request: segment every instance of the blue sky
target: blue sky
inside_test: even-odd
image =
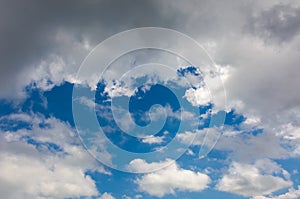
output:
[[[243,151],[243,148],[231,150],[213,149],[206,158],[200,159],[196,154],[199,150],[199,146],[189,146],[189,152],[183,154],[176,162],[180,170],[174,170],[174,175],[182,170],[188,170],[192,172],[199,172],[208,174],[211,180],[204,190],[193,191],[188,189],[181,190],[175,186],[169,185],[174,192],[170,193],[166,189],[162,195],[141,190],[137,181],[149,174],[135,174],[119,171],[105,166],[100,162],[94,161],[95,167],[101,167],[100,171],[95,170],[95,168],[85,168],[84,175],[90,176],[99,192],[103,193],[107,192],[116,198],[136,197],[149,198],[155,198],[159,197],[168,198],[250,198],[238,194],[230,193],[230,191],[220,191],[216,186],[228,171],[236,157],[233,156],[235,150]],[[53,124],[46,124],[48,119],[55,118],[57,122],[69,128],[72,134],[74,141],[76,147],[81,147],[75,128],[72,113],[72,109],[70,101],[72,97],[73,84],[66,82],[45,92],[31,85],[26,88],[27,99],[16,105],[13,101],[5,100],[1,100],[1,129],[4,134],[17,134],[21,130],[34,131],[32,120],[26,120],[24,116],[42,118],[38,125],[38,129],[54,129]],[[67,153],[64,148],[63,144],[59,144],[54,141],[43,141],[35,135],[40,133],[33,131],[33,135],[22,135],[18,141],[32,147],[41,155],[58,157],[62,154]],[[257,127],[250,129],[244,129],[243,125],[247,118],[233,110],[228,110],[224,124],[224,126],[232,131],[240,132],[236,139],[244,141],[254,138],[264,133],[264,130]],[[294,158],[275,159],[270,160],[264,159],[266,165],[270,161],[281,169],[273,175],[294,183],[299,183],[298,166],[300,159],[296,157]],[[130,140],[133,138],[116,138],[115,136],[111,135],[110,140],[119,147],[123,147],[127,150],[137,151],[139,153],[144,153],[153,148],[165,143],[156,143],[150,145],[142,142],[139,147]],[[159,95],[149,88],[148,92],[150,97],[145,99],[144,105],[132,104],[131,111],[140,114],[140,108],[146,107],[145,110],[152,106],[152,93],[155,97],[155,101],[160,101],[164,106],[167,99],[172,105],[172,95],[168,98],[165,97],[169,95],[162,87],[153,86],[161,90]],[[168,121],[161,131],[155,136],[162,136],[164,131],[169,128],[176,133],[176,126],[168,127]],[[210,109],[211,106],[204,106],[199,108],[199,112],[203,114]],[[282,187],[275,192],[280,194],[286,192],[288,187]],[[208,124],[204,125],[199,125],[198,129],[208,128]],[[148,187],[154,189],[164,185],[159,184]],[[289,176],[287,179],[281,171],[289,172]],[[114,127],[115,122],[106,124]],[[118,136],[120,132],[118,130],[114,132]],[[101,121],[101,113],[99,113],[99,121]],[[91,156],[88,152],[84,156]],[[137,119],[143,117],[139,114]],[[176,122],[173,119],[169,122]],[[291,184],[296,190],[297,187]],[[95,195],[91,198],[99,197]],[[81,197],[85,198],[84,193]],[[123,139],[127,142],[121,142]],[[168,171],[168,167],[164,169]],[[239,175],[243,176],[243,172]],[[10,116],[15,115],[15,118]]]
[[[185,1],[110,1],[106,0],[92,1],[54,1],[42,2],[31,0],[27,2],[0,1],[0,53],[0,89],[0,196],[4,198],[38,198],[69,199],[73,198],[100,199],[178,198],[183,199],[209,198],[232,199],[300,199],[300,108],[299,81],[300,6],[299,1],[240,1],[221,2],[189,0]]]
[[[29,85],[26,90],[28,98],[16,107],[13,103],[5,100],[1,101],[2,108],[1,117],[1,127],[2,131],[18,133],[18,130],[26,129],[30,131],[33,130],[31,121],[15,120],[9,118],[10,115],[29,115],[27,116],[37,115],[45,120],[55,117],[58,121],[67,125],[72,129],[75,137],[74,140],[78,140],[76,133],[70,105],[71,104],[65,103],[67,99],[71,99],[72,93],[73,85],[69,83],[65,83],[55,87],[49,91],[44,92]],[[111,174],[107,174],[91,170],[86,170],[84,175],[89,175],[94,180],[98,190],[102,192],[108,192],[118,199],[126,196],[134,198],[137,195],[141,195],[145,198],[151,198],[155,197],[139,191],[135,181],[135,180],[144,175],[123,172],[104,167]],[[177,164],[182,168],[187,169],[192,169],[196,171],[202,171],[209,167],[216,169],[221,169],[227,165],[223,162],[227,155],[217,150],[213,150],[210,155],[212,157],[201,160],[196,156],[192,156],[185,154],[177,160]],[[210,187],[209,189],[202,192],[185,192],[185,191],[172,194],[166,194],[163,198],[205,198],[209,197],[230,198],[243,198],[243,197],[217,191]],[[56,143],[48,142],[44,142],[28,136],[25,136],[19,139],[29,145],[33,146],[38,152],[42,153],[50,151],[54,155],[65,152],[63,148]],[[234,125],[238,125],[241,121],[240,116],[231,111],[228,115],[225,124]],[[131,144],[125,149],[130,150],[141,150],[137,152],[143,153],[146,152]],[[42,122],[39,124],[39,128],[43,129],[52,128],[51,125],[47,125]],[[160,91],[161,93],[160,97],[162,98],[169,95],[164,93],[164,91]],[[133,104],[133,111],[138,110],[140,106],[136,108]],[[167,98],[161,99],[157,98],[154,100],[161,100],[162,102]],[[191,147],[191,150],[197,150],[197,147]],[[148,105],[152,103],[149,102],[144,102]],[[168,127],[164,127],[164,131]],[[96,163],[100,166],[101,163]],[[154,93],[156,97],[158,95]],[[149,146],[143,146],[148,148]],[[86,155],[89,156],[88,152]]]

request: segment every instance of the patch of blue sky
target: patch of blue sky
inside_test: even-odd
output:
[[[10,131],[14,132],[20,129],[22,129],[31,130],[32,128],[32,123],[30,122],[19,120],[21,121],[12,120],[8,118],[2,118],[0,121],[0,129],[2,129],[4,131]]]
[[[177,69],[177,74],[180,76],[187,76],[185,75],[190,74],[196,76],[200,76],[201,74],[198,68],[194,66],[186,66],[188,67],[184,67]]]
[[[262,128],[256,128],[252,129],[248,131],[243,131],[243,133],[247,135],[251,135],[256,136],[263,133],[264,131],[264,129]]]
[[[296,157],[294,158],[283,159],[273,160],[277,163],[283,167],[290,175],[291,180],[294,182],[294,188],[297,188],[300,183],[300,167],[299,169],[300,161],[300,157]]]
[[[18,111],[20,107],[16,106],[13,102],[13,101],[2,99],[0,99],[0,117],[11,114],[11,113],[15,113],[18,112]]]
[[[107,115],[113,115],[110,108],[106,108],[111,106],[107,95],[103,94],[105,87],[99,83],[96,93],[96,99],[97,106],[96,111],[99,123],[103,128],[104,132],[109,139],[115,144],[124,149],[128,151],[139,153],[143,153],[147,152],[154,151],[158,144],[151,145],[144,143],[138,138],[129,135],[121,130],[113,119],[107,118]],[[173,93],[166,88],[160,85],[155,85],[150,88],[150,90],[145,92],[141,89],[138,90],[135,95],[130,98],[129,103],[129,111],[133,119],[137,124],[141,126],[145,126],[150,123],[150,119],[148,112],[152,105],[159,104],[163,106],[169,105],[174,112],[180,110],[180,105],[176,97]],[[178,119],[167,116],[166,121],[163,127],[160,131],[155,134],[157,136],[165,136],[165,141],[167,142],[171,140],[175,135],[181,122]],[[113,133],[110,129],[114,129]],[[168,135],[163,133],[168,132]],[[109,131],[104,131],[107,129]],[[147,119],[140,119],[145,118]]]
[[[226,113],[226,119],[225,117],[224,125],[226,125],[230,126],[235,130],[240,130],[240,124],[246,120],[246,119],[243,115],[239,114],[236,113],[235,110],[231,110],[231,111]]]
[[[54,153],[62,152],[65,150],[58,145],[54,143],[48,142],[44,142],[38,141],[29,136],[23,136],[22,135],[21,140],[24,141],[29,144],[33,145],[37,150],[41,152],[46,151]]]
[[[135,183],[134,182],[138,175],[129,173],[127,173],[115,170],[111,170],[111,175],[108,175],[93,171],[87,171],[86,174],[90,176],[95,182],[97,189],[101,191],[101,190],[105,190],[105,192],[109,192],[113,193],[114,197],[117,198],[122,198],[123,195],[135,195],[137,191],[138,191]]]
[[[72,99],[72,94],[73,84],[66,83],[55,87],[51,90],[43,93],[34,87],[31,91],[28,87],[28,98],[16,107],[14,104],[6,101],[1,101],[1,116],[8,115],[12,113],[18,113],[20,109],[26,113],[34,113],[41,114],[45,117],[53,116],[74,126],[72,115],[72,108],[70,102]],[[121,198],[124,194],[133,196],[137,194],[142,194],[146,198],[155,198],[144,193],[140,193],[133,181],[140,175],[135,175],[121,172],[111,169],[112,175],[108,176],[97,172],[88,171],[86,174],[91,176],[95,180],[97,188],[101,191],[110,192],[117,198]],[[208,168],[214,170],[210,175],[213,181],[211,185],[215,184],[217,179],[221,177],[223,170],[229,165],[226,161],[229,153],[217,150],[212,150],[206,158],[199,160],[198,156],[193,156],[185,154],[178,159],[178,163],[182,168],[191,169],[202,171]],[[191,199],[196,198],[219,198],[242,199],[243,197],[228,193],[216,191],[210,188],[201,192],[177,192],[176,195],[167,195],[163,198],[187,198]],[[277,160],[291,174],[291,178],[295,184],[299,184],[300,175],[295,171],[300,163],[299,159],[290,159],[286,160]],[[245,117],[236,113],[233,109],[226,116],[225,124],[232,127],[236,130],[240,130],[240,125],[245,121]],[[26,142],[35,146],[39,150],[46,149],[53,152],[62,152],[63,149],[56,145],[51,143],[41,143],[29,137],[26,140]],[[10,126],[12,131],[29,128],[29,124],[15,121],[2,121],[2,125]],[[147,145],[140,146],[128,139],[125,148],[129,150],[135,150],[140,152],[144,152],[150,149]],[[134,100],[132,103],[132,113],[139,110],[142,106],[142,113],[146,113],[146,111],[150,106],[150,102],[154,99],[150,98],[136,108]],[[213,104],[208,104],[207,106],[199,107],[199,114],[204,114],[212,108]],[[159,90],[162,92],[154,95],[157,101],[160,102],[164,100],[165,94],[163,90]],[[106,94],[100,92],[103,99],[103,104],[107,106],[110,104]],[[202,120],[203,124],[199,129],[208,127],[209,122],[209,118]],[[256,135],[262,132],[261,128],[248,132]],[[48,124],[40,123],[40,128],[49,128]],[[191,150],[197,152],[199,146],[192,146]],[[111,140],[117,143],[118,137],[112,136]],[[133,118],[137,121],[139,114],[132,114]],[[124,141],[124,137],[120,137],[119,142]],[[10,122],[16,123],[16,126],[11,125]],[[113,125],[109,120],[106,124]],[[45,107],[45,98],[47,103]],[[154,100],[152,104],[157,103]],[[173,129],[175,133],[177,130]],[[136,140],[138,141],[140,145],[140,140]],[[281,193],[281,191],[275,193]]]
[[[27,113],[33,112],[34,113],[44,113],[42,114],[46,117],[49,117],[49,113],[47,111],[47,100],[43,92],[39,89],[31,85],[30,85],[25,88],[26,94],[28,96],[25,101],[24,101],[20,104],[21,110],[22,112]]]
[[[26,94],[28,97],[23,101],[18,102],[14,102],[7,100],[1,100],[0,103],[1,113],[0,111],[0,116],[9,115],[13,113],[20,113],[18,112],[30,114],[32,113],[37,114],[42,114],[44,118],[48,118],[52,116],[57,118],[74,126],[73,118],[72,113],[72,104],[70,103],[72,100],[72,96],[73,84],[71,84],[66,82],[63,84],[55,87],[49,91],[43,92],[37,88],[30,86],[26,87]]]
[[[45,92],[44,95],[47,100],[47,109],[44,111],[48,112],[48,114],[53,116],[65,122],[67,122],[73,126],[74,126],[74,124],[72,112],[72,98],[73,84],[67,83],[67,82],[59,86],[56,86],[50,91]]]

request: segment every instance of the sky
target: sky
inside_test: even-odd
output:
[[[206,198],[235,199],[300,199],[300,77],[300,2],[296,0],[214,1],[190,0],[126,0],[66,0],[62,1],[30,0],[0,0],[0,198],[13,199],[17,198],[64,199],[78,198],[83,199],[138,199],[167,198],[193,199]]]

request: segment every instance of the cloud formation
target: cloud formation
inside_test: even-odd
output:
[[[194,192],[201,191],[207,188],[211,181],[210,177],[203,173],[193,171],[180,168],[178,164],[174,163],[169,166],[155,172],[143,175],[141,178],[136,179],[135,183],[138,185],[140,191],[148,193],[150,195],[160,197],[160,198],[168,194],[175,194],[176,191],[183,191]],[[154,166],[156,168],[158,167],[157,164],[165,165],[165,163],[148,163],[141,159],[139,160],[134,160],[130,165],[131,168],[137,171],[141,169],[141,168]],[[170,159],[165,161],[171,161]]]
[[[258,160],[254,165],[242,164],[235,162],[234,161],[228,171],[217,184],[216,188],[221,191],[225,191],[241,195],[247,197],[263,195],[269,194],[275,191],[291,186],[292,182],[279,177],[274,176],[271,174],[283,172],[285,173],[287,172],[278,167],[278,165],[268,160]]]
[[[13,115],[1,117],[1,120],[6,119],[6,123],[15,122],[17,118],[19,122],[29,122],[31,129],[21,128],[16,131],[8,130],[1,133],[0,141],[1,145],[0,160],[1,160],[0,169],[0,193],[7,198],[62,198],[86,196],[98,196],[99,194],[94,181],[90,176],[86,175],[85,171],[94,171],[109,174],[106,170],[93,159],[84,149],[75,137],[74,131],[66,124],[54,118],[41,118],[35,115],[21,114],[11,114]]]

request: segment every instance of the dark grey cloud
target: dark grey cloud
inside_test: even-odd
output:
[[[263,11],[257,16],[255,16],[251,19],[253,20],[250,24],[250,28],[253,32],[255,34],[264,38],[268,41],[272,40],[280,42],[290,41],[291,40],[300,33],[300,7],[293,6],[288,4],[289,5],[283,4],[278,4],[268,9]]]
[[[170,24],[171,20],[166,16],[161,16],[160,9],[156,4],[159,1],[147,1],[129,0],[131,1],[105,0],[96,1],[92,0],[82,1],[76,0],[56,1],[43,1],[35,0],[23,1],[13,0],[11,1],[5,0],[0,2],[0,72],[1,76],[0,84],[0,88],[3,92],[8,89],[18,89],[8,85],[13,85],[19,73],[39,63],[40,60],[45,59],[51,54],[58,54],[64,58],[72,53],[72,40],[78,42],[87,39],[93,45],[94,45],[113,34],[131,28],[145,26],[163,26],[163,24]],[[64,31],[71,40],[68,44],[57,38],[58,31]],[[87,52],[83,52],[80,58],[83,59]]]

